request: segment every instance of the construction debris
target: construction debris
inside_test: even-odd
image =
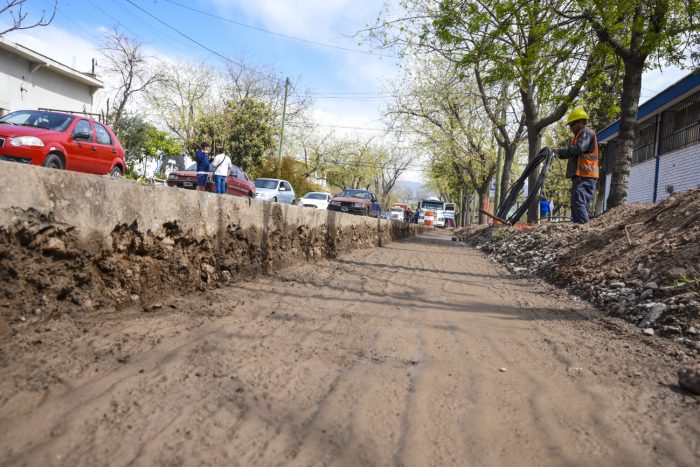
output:
[[[524,230],[505,227],[471,227],[455,233],[456,238],[484,250],[495,261],[505,265],[513,273],[540,276],[595,304],[608,314],[623,318],[639,326],[645,334],[668,337],[691,348],[697,355],[700,350],[700,222],[700,190],[692,190],[671,197],[658,204],[632,204],[613,209],[586,225],[546,224]]]

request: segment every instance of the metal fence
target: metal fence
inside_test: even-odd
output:
[[[700,92],[698,92],[688,98],[664,111],[662,115],[662,125],[660,140],[659,154],[662,155],[683,148],[700,141]]]

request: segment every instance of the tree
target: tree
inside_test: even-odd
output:
[[[493,139],[493,128],[484,113],[481,99],[474,90],[476,86],[455,64],[440,57],[415,59],[394,91],[394,102],[386,109],[386,115],[392,118],[392,126],[401,128],[419,135],[420,144],[431,156],[432,175],[439,173],[443,176],[451,170],[459,184],[455,189],[468,194],[474,190],[478,192],[481,209],[487,211],[489,207],[489,192],[491,180],[496,171],[496,160]],[[485,224],[487,218],[482,214],[480,221]],[[433,183],[437,189],[443,186],[439,183]]]
[[[378,170],[378,175],[375,181],[375,191],[383,206],[388,206],[390,202],[390,196],[399,178],[407,169],[411,162],[411,154],[403,148],[394,148],[390,149],[382,146],[379,146],[373,149],[374,157]]]
[[[272,110],[268,104],[253,98],[246,98],[233,102],[228,102],[225,115],[225,121],[230,133],[228,147],[233,160],[246,170],[254,172],[254,168],[260,165],[264,157],[271,154],[275,146],[275,130]]]
[[[104,68],[105,73],[114,79],[117,84],[112,100],[111,108],[107,108],[107,120],[119,136],[121,132],[121,124],[128,105],[136,95],[146,92],[151,85],[163,81],[163,76],[158,70],[153,70],[140,42],[125,35],[116,28],[107,33],[101,45],[101,52],[106,61]]]
[[[284,156],[282,159],[281,172],[281,177],[290,182],[295,191],[295,194],[300,197],[309,192],[314,191],[320,191],[321,187],[311,182],[309,178],[305,173],[305,167],[303,162],[295,160],[292,156]],[[266,157],[257,170],[257,177],[277,178],[277,169],[278,163],[276,157]]]
[[[480,80],[486,89],[496,89],[503,83],[513,83],[516,89],[527,132],[529,159],[534,158],[540,149],[542,133],[545,128],[563,117],[580,92],[585,83],[599,72],[603,56],[593,43],[587,30],[575,21],[563,20],[555,12],[555,8],[567,5],[572,0],[439,0],[406,0],[403,4],[408,15],[398,20],[384,21],[371,31],[386,46],[400,46],[403,50],[418,49],[433,55],[439,55],[456,64],[464,74],[478,71]],[[537,212],[537,206],[531,206],[527,219],[535,220]],[[497,129],[498,143],[507,143],[501,131]],[[533,184],[538,174],[533,173],[529,183]],[[491,121],[499,121],[495,112]],[[517,139],[510,137],[511,143]]]
[[[197,124],[210,106],[213,99],[210,95],[214,84],[215,73],[212,69],[201,63],[187,64],[180,63],[172,64],[164,63],[161,67],[160,72],[164,79],[153,84],[146,94],[148,103],[159,119],[180,141],[185,151],[194,151],[199,144],[197,130]]]
[[[0,31],[0,36],[15,30],[24,30],[49,25],[53,20],[55,16],[57,8],[57,0],[53,1],[53,7],[50,12],[50,17],[42,8],[40,17],[27,23],[29,14],[24,8],[27,0],[4,0],[4,5],[0,4],[0,17],[10,17],[9,25],[4,30]]]
[[[528,159],[532,160],[539,152],[543,130],[563,117],[580,92],[585,83],[599,72],[604,57],[591,41],[587,32],[579,23],[562,21],[553,9],[568,3],[568,0],[533,0],[529,2],[492,0],[476,0],[465,2],[454,0],[442,0],[442,12],[436,21],[435,36],[450,48],[449,55],[458,57],[462,66],[479,66],[487,83],[496,84],[504,81],[517,83],[527,129]],[[528,211],[528,221],[537,219],[537,206],[533,204]],[[534,185],[539,173],[532,173],[528,183]]]
[[[584,20],[593,30],[599,40],[624,62],[624,74],[620,107],[621,114],[616,156],[612,168],[611,188],[607,203],[608,208],[619,206],[626,201],[633,150],[642,76],[645,69],[660,66],[662,62],[680,64],[688,50],[696,60],[699,54],[697,47],[700,42],[700,3],[694,0],[630,0],[615,2],[596,0],[578,0],[570,5],[570,10],[560,9],[558,14],[569,20]]]
[[[164,164],[171,155],[178,154],[181,150],[180,144],[165,131],[160,130],[150,123],[145,120],[141,115],[125,115],[122,119],[122,135],[120,139],[124,147],[128,173],[133,172],[134,168],[143,163],[146,158],[157,158],[161,159],[161,166],[164,170]]]

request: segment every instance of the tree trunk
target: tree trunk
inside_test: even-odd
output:
[[[487,183],[485,187],[482,185],[479,191],[479,210],[480,208],[479,217],[479,225],[485,225],[489,223],[489,217],[484,214],[480,211],[490,212],[489,205],[489,184]]]
[[[629,182],[629,175],[634,147],[634,140],[640,94],[644,60],[626,60],[625,65],[625,73],[623,81],[623,88],[621,102],[621,112],[620,127],[617,140],[615,156],[611,174],[611,187],[607,202],[608,209],[623,205],[626,201]]]
[[[463,206],[463,211],[462,215],[463,219],[462,225],[467,226],[471,225],[470,204],[471,206],[471,189],[467,186],[464,187]]]
[[[542,129],[534,127],[534,125],[528,125],[528,161],[532,161],[537,155],[540,149],[542,133]],[[528,207],[527,216],[527,220],[530,224],[536,222],[538,217],[538,203],[534,202]],[[532,190],[536,183],[539,174],[539,170],[534,170],[528,178],[528,195],[531,189]]]
[[[509,148],[504,151],[503,169],[502,171],[500,183],[500,195],[499,204],[503,200],[507,191],[510,186],[510,182],[512,174],[512,166],[514,161],[516,150],[515,148]],[[494,206],[497,208],[499,206]]]

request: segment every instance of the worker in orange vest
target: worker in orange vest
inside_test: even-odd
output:
[[[566,177],[572,179],[571,197],[572,215],[572,222],[582,224],[589,223],[588,206],[594,196],[599,173],[598,146],[597,136],[594,131],[587,126],[589,115],[580,107],[572,110],[567,118],[567,125],[574,135],[569,146],[555,150],[558,157],[562,159],[568,159]]]

